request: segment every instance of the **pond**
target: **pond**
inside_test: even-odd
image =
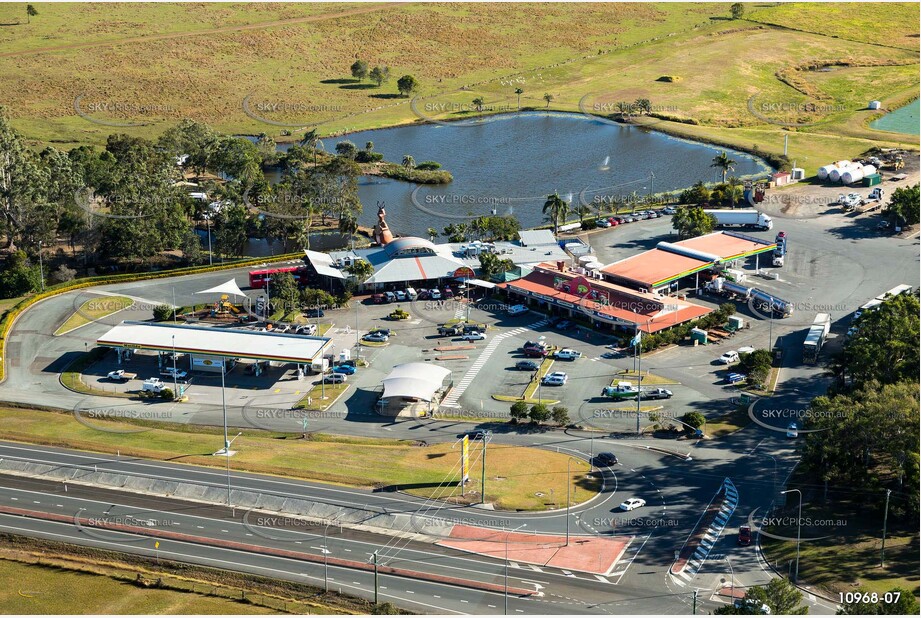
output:
[[[721,180],[721,170],[711,166],[713,157],[725,149],[672,137],[652,130],[597,120],[580,114],[528,112],[517,114],[505,114],[458,126],[428,124],[364,131],[325,140],[325,149],[332,152],[337,142],[348,139],[362,149],[369,140],[387,161],[401,162],[404,155],[411,155],[416,163],[436,161],[453,174],[454,181],[446,185],[419,185],[378,177],[362,177],[358,191],[365,209],[358,222],[369,227],[375,223],[378,203],[385,204],[389,226],[398,235],[424,236],[430,226],[440,231],[448,224],[466,221],[473,217],[495,213],[515,215],[525,228],[539,225],[546,220],[541,211],[547,195],[556,192],[576,206],[581,201],[593,206],[616,200],[683,189],[700,180],[707,182]],[[729,151],[730,158],[737,162],[731,174],[741,177],[770,173],[770,167],[760,159],[741,152]]]
[[[877,130],[894,132],[911,135],[919,135],[919,104],[921,100],[915,99],[914,101],[883,116],[871,122],[870,127]]]

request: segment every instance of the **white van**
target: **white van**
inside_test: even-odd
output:
[[[416,299],[418,295],[416,290],[415,289],[411,287],[407,287],[406,290],[406,294],[409,300],[414,300]]]

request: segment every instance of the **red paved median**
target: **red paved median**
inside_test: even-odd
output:
[[[570,543],[567,547],[565,536],[535,534],[522,532],[512,532],[461,525],[454,525],[449,540],[439,541],[440,545],[504,560],[507,554],[510,561],[519,562],[602,575],[610,573],[624,553],[633,537],[570,536]]]

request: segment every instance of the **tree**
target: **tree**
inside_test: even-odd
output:
[[[370,79],[376,83],[379,88],[384,82],[389,81],[390,73],[390,69],[386,66],[376,66],[369,72]]]
[[[414,158],[410,155],[404,155],[402,159],[402,163],[403,167],[405,167],[412,170],[415,166],[415,162]]]
[[[554,96],[553,95],[549,93],[545,93],[543,96],[543,100],[544,99],[546,103],[546,107],[550,108],[549,107],[549,104],[554,100]]]
[[[427,229],[427,234],[432,242],[439,236],[439,232],[434,228],[431,227]]]
[[[698,206],[684,206],[678,208],[672,218],[672,226],[678,233],[680,238],[689,238],[707,234],[713,231],[716,224],[716,218],[704,212],[702,208]]]
[[[214,236],[216,248],[219,253],[226,256],[235,256],[242,255],[247,238],[247,227],[246,211],[242,205],[235,204],[220,211],[215,219]]]
[[[363,259],[359,259],[353,261],[350,265],[345,268],[346,272],[355,279],[357,286],[360,287],[370,276],[374,274],[374,268],[369,262]]]
[[[510,410],[510,416],[513,421],[516,422],[523,420],[528,417],[528,409],[527,404],[523,401],[518,401],[513,403]]]
[[[921,185],[915,184],[914,186],[898,188],[894,191],[884,212],[888,215],[897,217],[903,221],[905,225],[913,225],[918,223],[921,218]]]
[[[338,155],[348,159],[354,160],[358,152],[357,146],[352,141],[347,140],[336,143],[335,150]]]
[[[397,83],[397,87],[400,94],[407,97],[411,94],[417,91],[420,85],[417,79],[411,75],[405,75],[400,77]]]
[[[521,96],[524,92],[522,88],[517,88],[515,89],[515,93],[517,96],[517,106],[519,112],[520,110],[520,100]]]
[[[803,594],[786,579],[774,578],[767,585],[750,587],[745,596],[740,602],[740,607],[725,605],[715,610],[714,614],[723,615],[763,615],[762,606],[766,605],[770,610],[769,614],[778,615],[801,615],[808,614],[808,606],[799,607]]]
[[[741,19],[744,14],[745,8],[742,3],[733,3],[730,8],[732,19]]]
[[[647,114],[651,112],[651,103],[649,99],[645,98],[637,98],[633,104],[634,109],[641,114]]]
[[[340,233],[348,235],[353,246],[354,244],[354,235],[358,232],[359,227],[357,219],[353,213],[346,211],[339,218],[338,225],[338,229]]]
[[[352,64],[350,68],[352,76],[360,81],[361,81],[368,76],[368,66],[367,62],[359,59]]]
[[[507,272],[515,267],[514,261],[507,259],[503,259],[491,252],[484,252],[479,254],[480,269],[481,275],[487,279],[499,274]]]
[[[6,266],[0,273],[0,298],[11,298],[20,296],[39,289],[41,284],[39,266],[30,262],[25,252],[21,250],[17,250],[8,257]]]
[[[475,107],[477,112],[483,111],[482,110],[482,108],[484,104],[484,100],[483,97],[475,97],[472,102]]]
[[[560,221],[565,218],[569,211],[569,204],[560,197],[557,192],[548,196],[547,200],[544,205],[542,210],[543,214],[548,216],[553,226],[554,235],[557,234]]]
[[[832,368],[841,383],[848,383],[856,389],[872,380],[888,384],[916,378],[918,364],[921,360],[917,343],[921,332],[919,325],[919,302],[916,296],[906,294],[886,299],[876,309],[862,313],[855,323],[857,332],[845,342],[843,351],[833,359]]]
[[[706,421],[706,417],[700,412],[692,411],[693,412],[688,412],[683,415],[680,420],[686,425],[694,429],[700,429]]]
[[[529,417],[533,423],[540,424],[550,419],[552,413],[548,407],[541,403],[533,405],[529,413]]]
[[[711,192],[702,181],[698,181],[690,188],[683,191],[680,196],[679,202],[683,204],[703,204],[709,202],[711,196]]]
[[[725,183],[728,171],[734,170],[737,163],[729,157],[725,151],[721,152],[713,158],[710,167],[720,168],[722,175],[722,181]]]
[[[563,406],[554,406],[551,412],[551,416],[554,423],[561,426],[569,425],[570,421],[569,411],[567,407]]]
[[[164,321],[172,319],[175,309],[172,305],[158,305],[153,308],[153,316],[156,321]]]
[[[27,4],[26,10],[27,16],[27,23],[31,23],[31,17],[39,15],[37,11],[32,4]]]
[[[744,185],[738,177],[734,176],[730,176],[726,182],[726,188],[723,195],[729,198],[731,208],[734,208],[735,204],[743,197],[743,189]]]
[[[893,598],[898,594],[898,600],[888,603],[884,602],[884,595],[880,594],[878,602],[874,603],[862,600],[862,594],[869,592],[858,588],[853,591],[857,600],[844,602],[837,613],[839,615],[919,615],[919,603],[912,592],[904,588],[897,587],[887,591]]]
[[[770,374],[770,370],[772,365],[772,355],[769,349],[758,349],[750,353],[744,353],[740,355],[739,369],[748,376],[751,381],[757,384],[764,384]]]
[[[75,270],[65,265],[61,265],[53,272],[50,278],[54,283],[62,283],[71,281],[75,278],[76,274]]]
[[[275,308],[280,304],[283,310],[282,315],[283,317],[289,313],[298,309],[299,304],[300,294],[296,281],[291,273],[290,272],[280,273],[272,277],[269,287],[270,296],[275,302]]]

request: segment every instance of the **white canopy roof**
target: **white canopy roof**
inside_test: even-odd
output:
[[[242,293],[234,278],[225,283],[209,289],[197,292],[197,294],[225,294],[243,297],[247,295],[243,291]]]
[[[382,382],[384,388],[383,399],[397,397],[414,398],[426,401],[431,401],[434,395],[442,386],[445,377],[451,373],[448,369],[435,365],[418,362],[414,362],[395,366],[391,372]]]
[[[340,269],[333,266],[334,262],[333,258],[327,253],[318,252],[304,249],[305,256],[319,275],[340,279],[346,279],[346,273]]]

